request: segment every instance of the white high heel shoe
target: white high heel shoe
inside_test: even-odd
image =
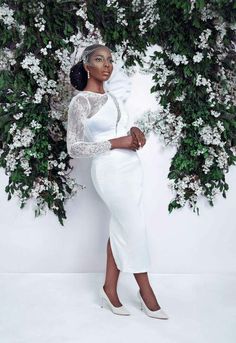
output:
[[[137,294],[140,301],[140,307],[142,311],[143,309],[145,313],[149,316],[155,318],[162,319],[166,319],[170,318],[168,316],[163,309],[161,309],[153,311],[148,308],[144,302],[142,297],[140,293],[140,290],[138,290]]]
[[[101,307],[104,307],[104,301],[105,299],[107,303],[114,314],[123,315],[129,315],[131,314],[124,305],[123,305],[119,307],[113,306],[104,290],[103,285],[100,290],[100,295]]]

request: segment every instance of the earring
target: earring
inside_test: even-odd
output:
[[[90,78],[89,70],[88,72],[87,70],[88,78]]]

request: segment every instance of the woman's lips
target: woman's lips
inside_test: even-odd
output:
[[[107,72],[103,72],[104,75],[109,75],[111,73]]]

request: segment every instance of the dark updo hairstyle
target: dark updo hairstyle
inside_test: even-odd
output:
[[[107,46],[99,44],[94,44],[85,48],[81,56],[81,58],[76,64],[71,67],[69,77],[70,77],[70,81],[73,87],[74,87],[78,90],[82,90],[86,87],[88,79],[88,74],[83,65],[83,61],[82,59],[84,55],[87,62],[89,60],[91,56],[97,48],[108,48]]]

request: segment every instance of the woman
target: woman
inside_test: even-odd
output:
[[[136,150],[144,146],[146,140],[142,131],[137,127],[132,127],[129,132],[127,125],[127,117],[121,109],[121,104],[111,92],[104,91],[103,83],[109,79],[113,69],[113,62],[110,48],[100,44],[93,44],[83,51],[80,61],[71,68],[70,75],[71,83],[78,91],[69,104],[67,133],[67,149],[70,156],[74,158],[92,157],[91,176],[95,189],[110,211],[111,215],[109,230],[110,234],[107,245],[107,260],[105,282],[100,291],[101,301],[105,300],[114,314],[127,315],[131,314],[120,301],[117,292],[117,284],[120,271],[133,273],[139,287],[138,295],[141,307],[147,315],[155,318],[168,319],[167,314],[160,308],[148,279],[147,271],[150,264],[150,260],[147,242],[147,236],[142,204],[142,187],[143,173],[141,163]]]

